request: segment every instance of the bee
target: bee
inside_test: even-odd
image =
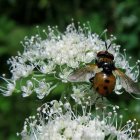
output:
[[[106,41],[105,44],[106,49],[105,51],[101,51],[97,53],[97,57],[95,61],[95,64],[90,64],[74,72],[69,76],[69,80],[73,82],[83,82],[88,76],[88,80],[92,83],[91,84],[95,91],[101,95],[102,96],[107,96],[112,93],[115,87],[116,83],[116,77],[119,77],[122,87],[129,93],[131,93],[140,94],[140,89],[136,83],[129,77],[123,72],[119,69],[115,67],[115,63],[113,54],[109,53],[108,51],[109,47],[110,49],[111,43],[108,47]]]

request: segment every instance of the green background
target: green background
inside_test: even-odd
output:
[[[37,34],[36,24],[40,26],[40,31],[45,28],[49,25],[53,26],[58,25],[60,31],[64,31],[66,26],[72,22],[72,17],[76,23],[78,22],[85,23],[89,20],[92,31],[98,33],[102,33],[104,29],[108,29],[108,33],[114,35],[118,38],[116,42],[122,46],[122,49],[127,49],[128,57],[132,56],[131,64],[134,64],[140,56],[140,51],[139,47],[140,43],[140,7],[139,9],[140,1],[138,0],[123,0],[125,1],[117,0],[107,0],[109,1],[101,0],[68,0],[31,0],[0,0],[0,75],[4,73],[10,78],[9,67],[6,62],[8,58],[17,54],[17,50],[22,52],[23,49],[20,43],[24,38],[25,36],[29,36]],[[35,95],[26,98],[22,98],[20,94],[14,94],[9,97],[4,97],[0,94],[0,140],[15,140],[20,138],[16,136],[16,132],[20,132],[22,129],[23,123],[26,117],[35,114],[36,107],[38,107],[47,100],[49,100],[48,98],[41,100],[37,99]],[[129,109],[124,112],[124,121],[129,119],[136,118],[140,121],[140,101],[134,99],[126,93],[122,94],[124,95],[119,96],[111,97],[111,101],[115,104],[120,105],[122,109],[127,108]]]

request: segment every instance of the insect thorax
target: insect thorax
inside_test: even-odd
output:
[[[104,72],[108,74],[112,73],[112,72],[115,68],[114,61],[112,59],[103,57],[99,57],[101,58],[96,59],[96,63],[98,67],[103,69],[103,73]]]

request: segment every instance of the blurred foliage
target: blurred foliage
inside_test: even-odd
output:
[[[108,28],[108,34],[114,34],[117,38],[117,43],[121,45],[123,49],[126,48],[128,56],[132,56],[132,63],[139,59],[140,53],[139,47],[140,33],[140,22],[139,17],[140,15],[139,0],[123,0],[125,1],[117,0],[119,1],[111,0],[106,1],[100,0],[90,0],[86,1],[78,0],[73,0],[69,1],[63,0],[59,0],[59,2],[56,0],[37,0],[39,1],[31,0],[25,1],[17,0],[0,0],[0,61],[1,65],[0,74],[5,73],[10,76],[6,62],[6,60],[13,55],[16,55],[17,51],[23,51],[20,43],[24,38],[25,36],[29,36],[34,35],[37,31],[35,27],[36,25],[40,25],[40,30],[48,25],[57,25],[61,31],[65,29],[66,25],[70,24],[72,17],[75,22],[79,22],[84,23],[89,21],[91,28],[91,30],[98,33],[102,33],[104,29]],[[47,100],[39,100],[32,96],[27,98],[22,98],[21,95],[14,95],[10,97],[4,97],[0,94],[0,140],[13,140],[20,139],[16,137],[16,132],[21,131],[23,124],[24,119],[35,112],[36,108],[40,105]],[[140,120],[140,113],[139,101],[133,99],[125,94],[114,99],[116,104],[129,109],[124,113],[125,119],[129,119],[135,117]]]

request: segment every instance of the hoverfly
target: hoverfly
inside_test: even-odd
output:
[[[106,49],[105,51],[101,51],[97,53],[97,57],[95,63],[96,64],[91,64],[84,67],[72,73],[69,77],[70,81],[75,82],[82,82],[86,80],[84,80],[87,76],[88,75],[92,75],[89,79],[89,80],[91,83],[96,92],[103,96],[106,96],[112,93],[115,87],[116,83],[116,77],[119,77],[122,87],[129,93],[131,93],[140,94],[140,89],[136,83],[129,77],[123,72],[119,69],[115,67],[115,64],[114,57],[111,53],[107,52],[111,45],[111,43],[108,47],[106,41],[105,44]],[[93,75],[94,73],[94,77]]]

